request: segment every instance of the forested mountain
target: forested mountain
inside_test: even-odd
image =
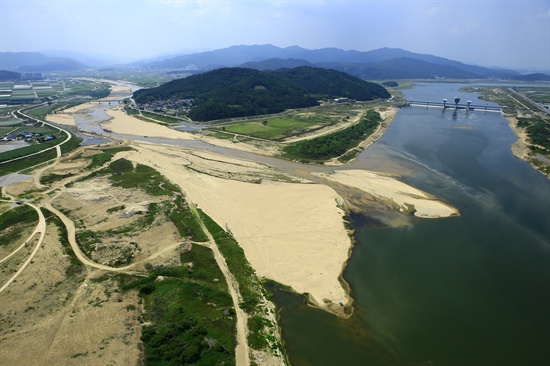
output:
[[[218,50],[179,56],[161,61],[142,64],[147,68],[167,70],[180,70],[189,69],[206,71],[222,67],[232,67],[236,66],[266,70],[275,70],[281,67],[312,66],[323,68],[339,70],[358,77],[369,80],[377,80],[387,78],[461,78],[465,79],[480,78],[500,78],[509,79],[520,74],[510,70],[499,70],[466,64],[456,61],[432,55],[415,53],[401,49],[389,48],[382,48],[366,52],[328,48],[310,50],[296,46],[281,48],[271,45],[254,45],[252,46],[235,46]]]
[[[534,73],[532,74],[522,75],[513,77],[514,80],[525,81],[545,81],[549,82],[550,80],[550,75],[545,74],[541,73]]]
[[[314,64],[305,60],[292,58],[289,59],[275,58],[254,62],[248,62],[241,65],[238,67],[251,68],[259,70],[277,70],[283,68],[293,68],[303,66],[308,66],[315,67]]]
[[[278,113],[287,109],[308,107],[317,105],[319,99],[325,98],[346,97],[359,100],[368,100],[391,97],[386,89],[380,85],[364,81],[341,72],[308,67],[301,67],[293,69],[282,69],[278,71],[264,71],[242,68],[224,68],[172,81],[155,88],[138,90],[134,93],[133,98],[137,103],[154,105],[170,99],[193,99],[193,107],[188,114],[195,121],[207,121],[218,119]]]
[[[5,81],[20,80],[21,78],[21,74],[16,72],[13,72],[5,70],[0,70],[0,81]]]
[[[291,69],[280,69],[276,72],[290,80],[297,85],[303,86],[309,94],[318,95],[324,97],[343,97],[365,101],[380,98],[389,98],[390,96],[386,89],[379,84],[367,82],[363,80],[345,73],[333,70],[309,67],[304,66]]]

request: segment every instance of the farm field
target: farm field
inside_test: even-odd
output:
[[[212,130],[221,133],[242,135],[269,140],[280,141],[290,137],[316,131],[328,127],[344,122],[351,122],[358,119],[365,110],[364,105],[354,104],[349,105],[330,105],[311,108],[306,110],[294,111],[285,113],[275,116],[236,122],[215,126]]]
[[[104,96],[96,94],[103,92],[106,93],[108,86],[101,82],[85,80],[64,79],[58,80],[56,79],[52,80],[46,79],[46,80],[6,82],[0,82],[0,114],[7,113],[4,109],[11,104],[19,104],[53,100],[73,95]]]

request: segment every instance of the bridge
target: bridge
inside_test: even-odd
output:
[[[112,103],[114,104],[118,104],[124,101],[122,100],[117,99],[113,99],[111,100],[92,100],[87,102],[90,103],[107,104],[111,105],[110,104]]]
[[[455,103],[449,103],[445,98],[440,102],[430,101],[410,100],[406,100],[401,107],[410,106],[421,106],[441,108],[473,110],[494,111],[502,111],[503,107],[499,106],[479,105],[473,104],[469,100],[465,105],[464,103],[460,104],[460,98],[455,98]]]

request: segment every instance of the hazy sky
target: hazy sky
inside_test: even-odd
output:
[[[5,52],[57,50],[68,50],[96,54],[111,55],[130,60],[186,51],[224,48],[232,45],[273,44],[281,47],[296,45],[310,49],[333,47],[366,51],[383,47],[401,48],[414,52],[431,54],[478,65],[549,71],[550,67],[550,0],[475,0],[471,1],[375,0],[314,1],[302,0],[211,0],[89,0],[0,0],[0,50]]]

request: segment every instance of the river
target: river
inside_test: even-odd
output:
[[[550,181],[526,163],[512,156],[510,146],[516,139],[501,113],[418,107],[408,107],[400,110],[383,136],[344,169],[359,168],[389,171],[402,174],[404,182],[426,191],[458,208],[462,216],[444,219],[407,219],[408,224],[396,228],[382,225],[377,213],[353,216],[356,244],[344,273],[345,280],[350,284],[355,310],[352,319],[343,320],[306,305],[303,297],[271,287],[274,302],[280,309],[280,325],[291,365],[550,365]],[[437,101],[445,98],[451,101],[457,96],[484,105],[474,94],[459,92],[460,84],[421,83],[404,92],[408,99]]]
[[[444,219],[418,219],[408,216],[395,220],[396,213],[375,211],[352,216],[356,243],[343,276],[350,286],[355,308],[353,318],[344,320],[306,305],[303,297],[271,286],[274,301],[280,310],[280,323],[287,351],[292,365],[511,365],[550,365],[550,274],[550,181],[526,163],[512,156],[510,147],[516,138],[500,113],[419,107],[401,108],[383,136],[351,163],[338,169],[366,169],[400,174],[404,182],[430,193],[459,209],[462,216]],[[335,169],[300,165],[249,153],[221,148],[198,141],[185,141],[112,135],[121,138],[131,138],[198,148],[271,164],[279,169],[316,171]],[[457,96],[483,105],[488,102],[476,101],[476,95],[459,91],[461,84],[421,83],[405,92],[407,99],[437,101],[445,98],[451,101]],[[96,122],[105,119],[104,106],[97,106],[92,118],[76,120],[83,130],[102,132]],[[400,222],[400,227],[387,227],[387,222]]]

